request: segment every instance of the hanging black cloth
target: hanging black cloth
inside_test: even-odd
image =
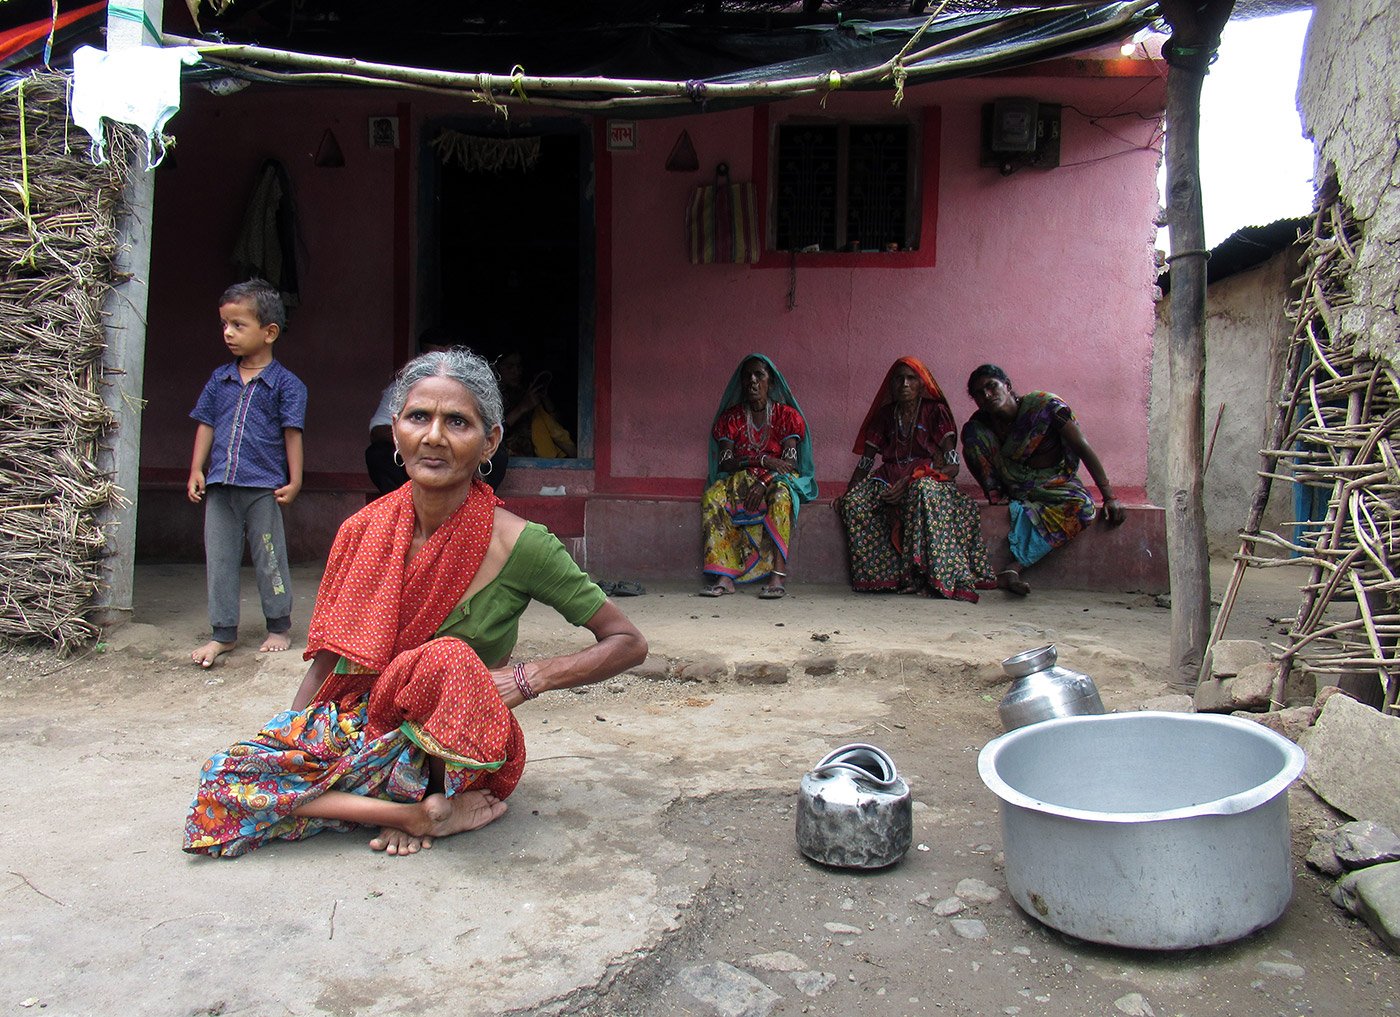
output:
[[[286,306],[296,306],[299,302],[296,211],[290,178],[281,162],[268,158],[261,168],[233,253],[234,262],[247,277],[257,276],[264,279],[278,289]]]

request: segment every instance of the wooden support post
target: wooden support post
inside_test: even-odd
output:
[[[127,500],[102,512],[101,522],[110,552],[104,563],[104,587],[95,599],[94,622],[110,628],[130,619],[133,604],[137,506],[152,216],[154,199],[154,175],[144,167],[144,153],[133,153],[130,180],[121,197],[119,227],[121,239],[115,265],[117,280],[104,306],[107,340],[103,358],[103,396],[116,418],[115,431],[101,454],[99,466],[112,476]],[[162,21],[161,0],[130,0],[108,4],[108,51],[143,45],[159,46]]]
[[[1162,8],[1174,31],[1163,53],[1169,64],[1166,119],[1168,216],[1170,230],[1172,283],[1170,302],[1168,482],[1167,527],[1172,623],[1170,678],[1173,685],[1193,690],[1201,668],[1210,628],[1210,578],[1203,491],[1203,466],[1206,257],[1199,165],[1200,98],[1205,73],[1217,49],[1220,34],[1233,6],[1233,0],[1163,0]]]

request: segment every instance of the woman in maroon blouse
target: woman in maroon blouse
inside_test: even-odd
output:
[[[894,590],[976,602],[979,590],[996,586],[975,505],[954,483],[959,468],[956,427],[947,401],[928,369],[914,357],[903,357],[892,365],[866,416],[852,451],[861,456],[845,494],[834,502],[847,532],[852,587],[858,591]]]

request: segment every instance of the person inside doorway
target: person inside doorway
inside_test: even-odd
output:
[[[515,351],[502,355],[495,364],[507,410],[505,415],[506,443],[513,455],[543,458],[574,458],[577,454],[577,447],[570,433],[558,420],[558,412],[549,392],[552,376],[547,370],[536,373],[527,385],[524,381],[526,375],[523,355]]]

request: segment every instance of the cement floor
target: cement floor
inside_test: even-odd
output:
[[[200,761],[256,728],[288,703],[304,669],[299,653],[258,655],[253,637],[210,673],[187,663],[204,630],[202,569],[151,565],[138,569],[135,618],[92,653],[65,662],[41,651],[1,654],[0,868],[6,872],[0,916],[0,1006],[42,1007],[46,1014],[282,1014],[717,1013],[676,988],[673,970],[730,940],[739,914],[715,898],[716,888],[760,874],[770,891],[793,890],[767,902],[771,950],[793,948],[784,929],[821,920],[816,884],[837,895],[846,878],[803,865],[790,839],[790,803],[802,772],[833,746],[862,739],[890,746],[922,803],[915,838],[946,845],[949,855],[914,856],[892,870],[894,881],[926,879],[968,844],[994,848],[969,872],[996,886],[997,801],[975,780],[976,750],[996,734],[1002,656],[1053,639],[1064,663],[1093,675],[1109,707],[1130,708],[1165,691],[1169,613],[1146,598],[1057,591],[1019,601],[997,593],[976,606],[799,585],[785,601],[759,602],[750,593],[710,601],[672,584],[617,602],[649,636],[654,660],[695,680],[628,675],[581,693],[551,694],[521,709],[532,757],[507,816],[484,830],[446,840],[414,858],[388,858],[366,849],[367,834],[324,834],[304,842],[274,844],[233,862],[193,858],[177,848]],[[893,948],[880,990],[851,978],[823,1000],[790,993],[773,1013],[1007,1013],[995,991],[946,1009],[919,954]],[[1355,955],[1331,980],[1343,987],[1385,961],[1364,928],[1311,905],[1268,951],[1314,948]],[[1271,998],[1243,981],[1219,998],[1221,1006],[1315,1013],[1373,1012],[1397,998],[1394,965],[1375,976],[1363,1009],[1326,1007],[1329,981],[1299,1010],[1296,985]],[[1291,571],[1254,575],[1236,612],[1231,634],[1261,639],[1294,607]],[[537,605],[524,618],[518,656],[544,655],[578,645],[580,633]],[[786,684],[739,684],[729,672],[746,661],[788,668]],[[297,635],[303,634],[317,573],[297,570]],[[1040,928],[1013,907],[1000,917],[1018,938]],[[1068,989],[1044,1013],[1084,1014]],[[803,670],[816,657],[830,658],[836,670],[815,678]],[[1179,1007],[1159,998],[1157,1012],[1193,1012],[1184,989]],[[249,581],[244,617],[258,615]]]

